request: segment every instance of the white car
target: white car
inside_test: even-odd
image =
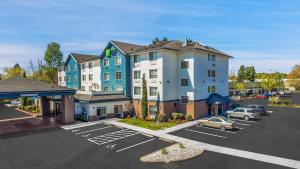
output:
[[[226,111],[226,114],[228,118],[243,118],[245,120],[254,119],[258,119],[260,115],[260,112],[253,108],[239,107],[241,108],[237,108],[231,111]]]
[[[16,106],[21,105],[21,101],[14,99],[16,100],[12,100],[11,103],[13,105],[18,105]]]

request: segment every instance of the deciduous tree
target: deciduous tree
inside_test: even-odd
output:
[[[288,75],[288,84],[290,87],[294,87],[296,90],[300,90],[300,64],[296,65],[295,65],[292,70]]]

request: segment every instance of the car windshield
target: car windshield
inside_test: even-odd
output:
[[[219,117],[222,119],[226,122],[230,123],[231,121],[232,123],[232,120],[228,118],[224,117]]]

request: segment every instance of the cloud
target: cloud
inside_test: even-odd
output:
[[[4,67],[10,67],[17,63],[18,63],[24,66],[25,65],[27,64],[30,59],[42,58],[43,56],[43,51],[41,47],[25,45],[13,44],[0,44],[0,72],[2,72]]]

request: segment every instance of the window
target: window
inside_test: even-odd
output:
[[[119,91],[123,91],[123,86],[117,86],[116,90]]]
[[[122,105],[114,105],[114,113],[118,114],[121,113],[122,113]]]
[[[81,68],[84,69],[85,69],[85,63],[83,63],[82,65],[81,63]]]
[[[81,90],[84,91],[85,91],[85,86],[81,86]]]
[[[149,52],[149,60],[152,61],[156,61],[158,57],[158,52]]]
[[[188,96],[181,96],[181,103],[188,103]]]
[[[109,59],[105,58],[104,61],[104,67],[108,67],[109,65]]]
[[[63,81],[62,80],[62,77],[59,77],[59,82]]]
[[[134,87],[134,95],[141,95],[141,87]]]
[[[134,55],[133,62],[136,63],[139,61],[139,55]]]
[[[214,61],[212,62],[216,61],[216,56],[211,54],[208,54],[208,61]]]
[[[151,71],[150,69],[150,79],[158,78],[157,77],[157,70],[156,69],[152,69]]]
[[[104,80],[109,80],[109,74],[110,73],[106,72],[104,74]]]
[[[116,80],[121,80],[121,72],[116,72],[116,78],[115,76]]]
[[[216,89],[216,87],[214,86],[208,86],[208,93],[215,93]]]
[[[86,75],[82,75],[82,81],[86,81]]]
[[[134,79],[140,79],[141,77],[141,71],[134,71]]]
[[[105,116],[106,116],[106,107],[97,107],[97,115],[98,117]]]
[[[93,80],[93,74],[89,74],[89,81]]]
[[[189,79],[181,79],[181,86],[188,86],[189,84]]]
[[[189,62],[187,61],[181,61],[181,69],[188,69],[189,67]]]
[[[77,67],[76,65],[73,65],[73,70],[76,71]]]
[[[89,91],[92,91],[92,86],[89,86]]]
[[[93,62],[89,62],[88,65],[90,70],[93,66]]]
[[[108,87],[106,85],[104,88],[103,86],[103,91],[106,92],[108,92]]]
[[[216,77],[215,70],[211,70],[211,77]]]
[[[150,96],[157,96],[158,92],[158,88],[156,87],[150,87]]]
[[[215,70],[208,70],[208,77],[216,77],[216,73]]]
[[[72,66],[68,65],[68,71],[71,71],[71,67]]]
[[[115,60],[115,65],[121,65],[121,57],[116,57]]]

